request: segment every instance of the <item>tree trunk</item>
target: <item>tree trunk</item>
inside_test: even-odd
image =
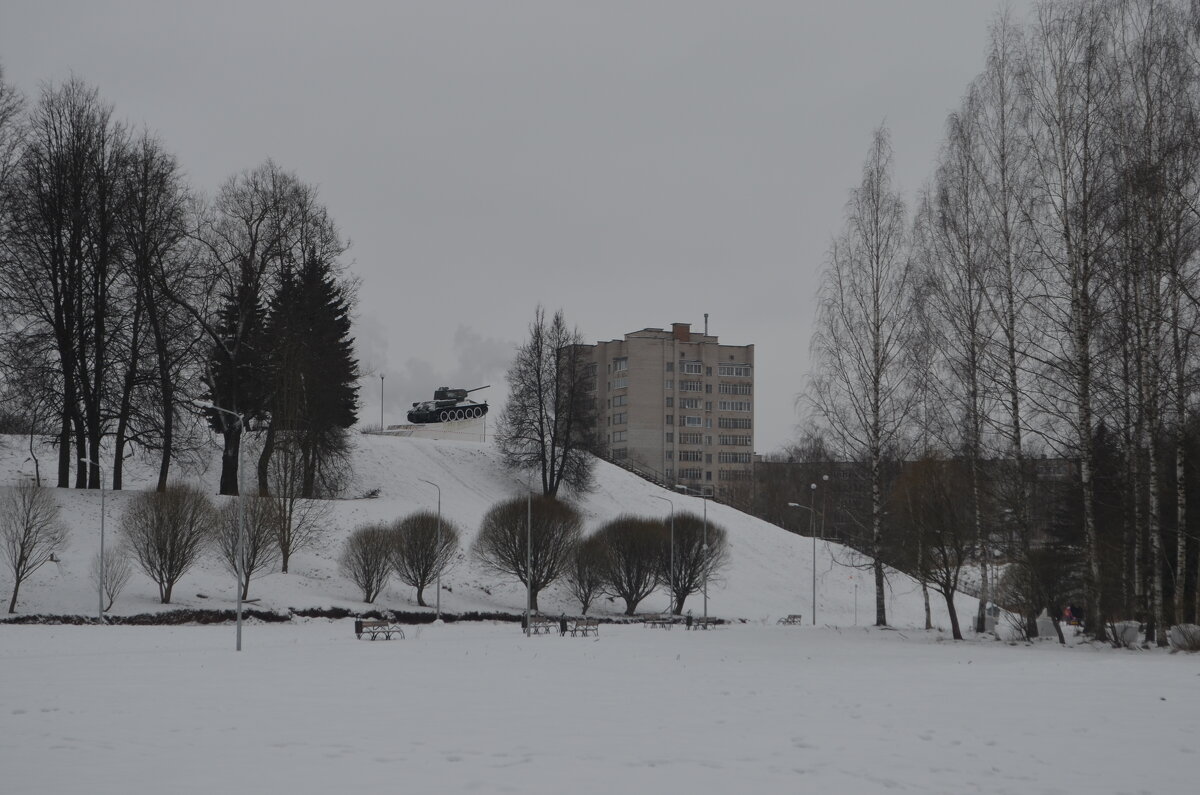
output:
[[[268,425],[265,435],[262,450],[257,465],[258,493],[260,497],[265,497],[270,495],[269,478],[269,467],[275,444],[275,430],[274,421]]]
[[[17,602],[20,583],[19,581],[13,583],[14,584],[9,606],[8,611],[9,614],[14,614]]]
[[[954,592],[949,593],[943,593],[951,623],[953,639],[958,640],[963,640],[956,608],[954,601]]]
[[[239,496],[238,481],[238,472],[240,456],[241,432],[240,428],[226,422],[224,426],[223,437],[222,468],[220,479],[220,494],[227,496]]]
[[[418,584],[417,589],[417,597],[418,605],[422,607],[428,607],[423,598],[424,584]]]

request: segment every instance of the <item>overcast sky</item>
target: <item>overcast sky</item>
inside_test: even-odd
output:
[[[873,128],[885,120],[893,133],[899,185],[910,197],[930,173],[945,118],[982,64],[987,25],[1001,5],[991,0],[861,0],[845,2],[248,2],[75,2],[0,0],[0,59],[7,77],[30,96],[73,73],[98,87],[119,118],[151,128],[176,153],[197,189],[211,194],[229,175],[271,158],[315,186],[352,245],[352,269],[363,281],[355,333],[364,369],[362,421],[379,422],[381,372],[386,422],[401,422],[410,402],[431,398],[434,387],[495,385],[485,392],[495,406],[504,400],[504,371],[538,304],[563,311],[588,341],[613,339],[637,329],[689,322],[731,344],[756,344],[756,449],[774,452],[795,435],[797,397],[806,384],[815,290],[831,237],[839,230],[848,191],[857,181]],[[1028,2],[1013,2],[1020,18]]]

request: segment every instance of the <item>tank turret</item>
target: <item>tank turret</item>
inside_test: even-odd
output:
[[[484,416],[488,410],[487,402],[477,402],[467,399],[470,393],[488,388],[490,384],[480,387],[470,389],[438,387],[435,391],[433,400],[412,403],[413,407],[407,414],[409,422],[420,424],[455,421],[478,418]]]

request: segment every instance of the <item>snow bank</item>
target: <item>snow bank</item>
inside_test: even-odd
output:
[[[443,580],[442,610],[449,612],[523,610],[524,589],[483,570],[466,551],[485,512],[498,501],[525,493],[526,484],[503,467],[491,443],[355,434],[353,439],[353,479],[344,499],[334,501],[326,539],[321,548],[300,552],[292,559],[291,572],[262,575],[251,583],[250,595],[259,609],[331,607],[366,610],[354,585],[337,571],[336,557],[347,534],[363,522],[395,519],[416,510],[435,510],[438,492],[421,479],[433,481],[441,487],[443,513],[463,530],[464,546],[459,562]],[[726,618],[768,623],[788,614],[802,613],[806,624],[812,623],[813,539],[794,534],[723,505],[709,503],[708,519],[728,529],[731,561],[720,580],[709,583],[709,614]],[[20,613],[87,614],[95,611],[96,594],[87,572],[99,545],[100,493],[66,489],[55,492],[72,533],[58,564],[47,565],[22,586],[18,609]],[[874,623],[874,585],[865,560],[839,544],[816,542],[817,623],[843,626]],[[659,488],[613,465],[597,462],[595,491],[578,501],[589,532],[621,512],[668,517],[669,507],[659,496],[672,500],[677,511],[703,514],[703,500]],[[176,588],[176,606],[201,609],[227,609],[235,603],[234,579],[211,557],[186,575]],[[889,578],[888,619],[895,626],[923,626],[923,604],[918,584],[894,571]],[[134,492],[154,485],[155,461],[129,461],[125,491],[106,493],[106,536],[110,544],[117,539],[120,514]],[[25,438],[0,436],[0,483],[13,484],[34,475]],[[125,615],[161,610],[155,585],[137,570],[112,610]],[[178,476],[217,491],[219,452],[214,444],[209,457]],[[415,590],[393,580],[374,607],[416,610]],[[578,603],[560,586],[553,586],[538,598],[543,612],[578,612]],[[641,613],[668,609],[667,595],[657,592],[641,604]],[[934,623],[949,627],[942,598],[932,594]],[[55,463],[52,449],[39,450],[44,484]],[[620,614],[621,603],[602,599],[593,609],[600,614]],[[958,603],[964,627],[976,600],[963,596]],[[685,605],[698,613],[702,610],[699,593]],[[7,573],[0,573],[0,588],[12,588]]]

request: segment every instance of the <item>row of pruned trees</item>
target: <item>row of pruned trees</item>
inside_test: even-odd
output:
[[[949,116],[936,170],[910,207],[892,181],[893,155],[886,129],[876,131],[860,182],[846,206],[846,223],[829,254],[813,351],[817,367],[808,396],[838,455],[869,468],[869,510],[863,521],[876,563],[876,623],[886,624],[883,577],[889,534],[899,531],[886,461],[954,459],[953,469],[930,462],[921,478],[929,494],[912,498],[908,524],[915,533],[936,527],[923,500],[961,500],[953,526],[963,537],[963,555],[981,572],[979,628],[983,627],[983,607],[995,594],[990,561],[997,553],[1013,564],[1005,590],[1032,633],[1047,594],[1031,578],[1042,549],[1061,547],[1055,527],[1078,524],[1067,543],[1089,629],[1103,638],[1105,621],[1134,616],[1146,622],[1148,636],[1165,645],[1167,624],[1194,619],[1199,611],[1195,522],[1188,513],[1189,429],[1194,423],[1200,298],[1200,10],[1177,0],[1109,0],[1091,3],[1042,0],[1024,25],[1003,13],[990,28],[984,71],[968,85],[960,107]],[[1033,460],[1038,453],[1069,460],[1075,476],[1074,507],[1064,523],[1044,522],[1035,515]],[[1117,457],[1116,479],[1097,487],[1102,453]],[[1118,530],[1106,533],[1105,504],[1115,506]]]
[[[238,574],[242,598],[247,598],[252,578],[277,568],[286,572],[286,562],[295,552],[318,544],[326,530],[327,504],[312,500],[300,513],[288,499],[279,496],[235,498],[218,506],[196,486],[172,484],[162,491],[140,492],[127,503],[118,520],[119,542],[105,549],[101,566],[98,553],[90,570],[110,609],[130,576],[131,561],[157,585],[161,602],[169,605],[176,583],[206,555],[214,556],[231,574]],[[20,586],[39,568],[56,560],[69,535],[52,490],[28,484],[0,489],[0,550],[14,581],[8,612],[16,611]]]
[[[674,613],[681,614],[686,599],[717,578],[727,560],[727,534],[723,528],[691,514],[676,514],[673,523],[627,515],[613,519],[585,538],[582,532],[582,516],[569,503],[547,496],[532,496],[500,502],[485,514],[470,552],[483,566],[502,576],[514,578],[529,590],[530,609],[537,611],[539,594],[552,583],[563,580],[585,615],[599,595],[623,600],[626,615],[633,615],[640,602],[660,587],[668,588]],[[391,524],[368,524],[353,531],[340,556],[341,571],[360,588],[365,602],[373,602],[393,574],[406,584],[417,589],[418,603],[424,607],[423,590],[448,570],[456,560],[461,534],[456,526],[432,513],[418,513]]]
[[[200,443],[193,418],[201,414],[224,439],[220,493],[237,494],[239,451],[245,429],[256,426],[263,438],[256,466],[259,493],[269,491],[272,455],[292,448],[299,491],[307,497],[336,486],[346,444],[345,431],[356,419],[358,367],[349,330],[356,285],[342,263],[347,245],[313,188],[271,161],[228,178],[213,197],[200,196],[189,187],[181,165],[156,136],[118,121],[97,89],[76,78],[46,87],[29,103],[0,77],[0,389],[5,401],[5,425],[54,439],[58,448],[56,485],[97,489],[105,465],[115,490],[122,487],[125,461],[134,450],[158,454],[158,490],[166,489],[172,463]]]

